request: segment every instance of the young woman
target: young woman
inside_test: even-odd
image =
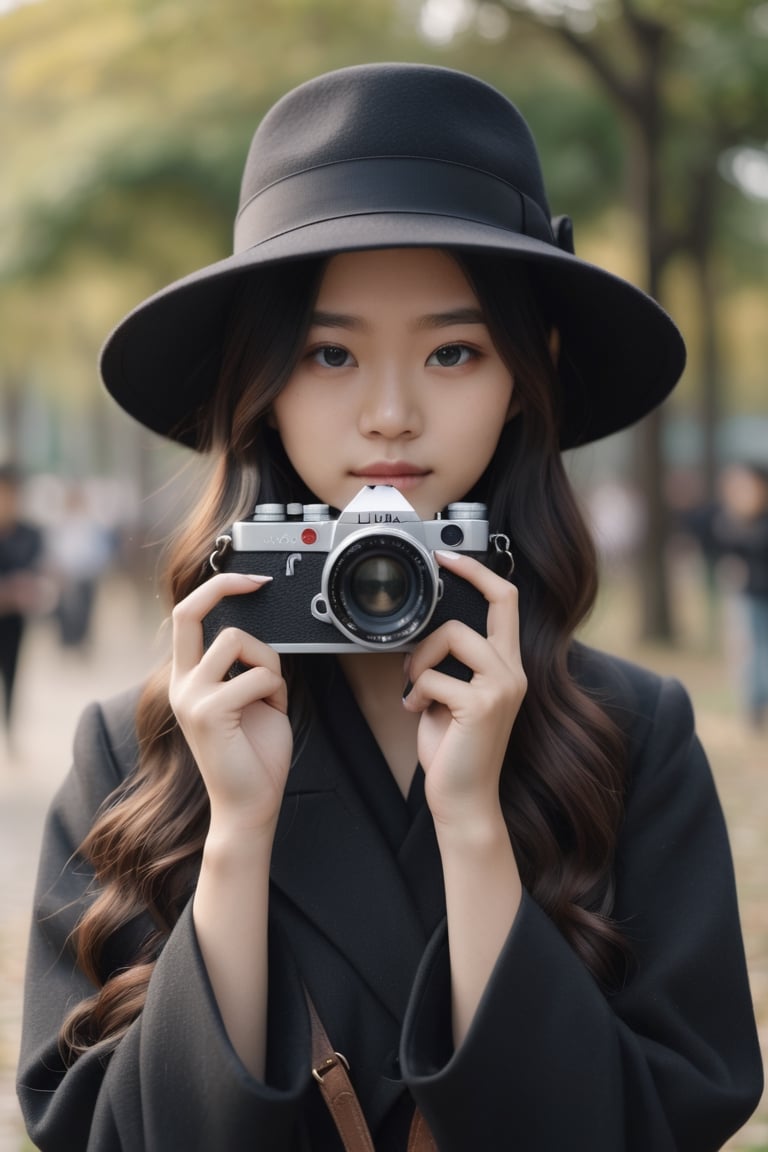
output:
[[[683,688],[573,641],[595,595],[595,555],[561,465],[560,451],[627,426],[663,399],[683,370],[683,345],[671,320],[640,291],[573,256],[567,220],[551,223],[534,144],[518,110],[481,81],[449,70],[411,65],[373,65],[334,72],[288,93],[259,126],[245,170],[233,256],[169,287],[126,318],[107,343],[101,366],[109,391],[144,425],[211,454],[213,474],[168,560],[168,586],[173,608],[173,658],[141,690],[88,710],[77,733],[74,766],[54,802],[45,836],[30,956],[19,1089],[31,1136],[41,1149],[103,1152],[378,1149],[695,1152],[719,1148],[755,1108],[762,1081],[727,839],[716,794]],[[448,546],[435,552],[442,579],[487,603],[483,628],[449,617],[403,650],[280,653],[237,612],[313,619],[287,572],[270,581],[257,549],[252,570],[227,570],[217,540],[261,503],[348,505],[365,486],[386,485],[428,522],[456,500],[485,503],[500,565]],[[211,636],[202,623],[225,602],[236,623]],[[444,670],[448,655],[465,667],[463,676]]]

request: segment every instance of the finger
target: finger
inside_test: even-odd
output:
[[[230,693],[229,704],[237,709],[243,709],[256,700],[260,700],[287,715],[288,709],[288,696],[286,683],[280,672],[270,668],[261,666],[249,669],[225,684],[225,688]]]
[[[504,658],[485,638],[468,626],[458,621],[448,621],[421,642],[412,654],[409,671],[412,688],[405,699],[408,711],[421,711],[434,701],[443,704],[454,713],[467,704],[467,681],[437,670],[441,663],[449,654],[472,670],[471,685],[478,687],[479,677],[493,686],[493,694],[504,694],[508,684],[511,696],[515,662]]]
[[[489,648],[487,639],[468,625],[458,620],[449,620],[421,640],[411,655],[408,675],[411,682],[415,682],[427,669],[436,667],[450,654],[475,672],[488,664],[489,660],[496,660],[496,652]]]
[[[485,645],[485,658],[482,665],[474,669],[470,683],[430,666],[413,680],[410,690],[404,698],[404,706],[408,712],[423,712],[435,704],[443,705],[456,720],[471,719],[475,722],[491,719],[493,715],[505,715],[512,721],[527,691],[527,680],[521,664],[510,666],[480,637],[481,643]],[[466,654],[461,657],[463,663],[471,664]],[[493,658],[490,664],[487,658],[490,652]]]
[[[445,706],[452,715],[456,716],[466,702],[467,686],[466,682],[428,667],[413,683],[407,695],[402,701],[406,711],[420,713],[437,704]]]
[[[233,665],[239,663],[248,667],[266,667],[279,677],[281,670],[280,656],[272,647],[246,631],[235,627],[226,627],[218,634],[191,673],[189,678],[209,682],[219,682],[226,678]]]
[[[202,657],[204,649],[202,627],[202,620],[218,603],[225,596],[242,594],[255,591],[269,581],[271,577],[233,573],[222,573],[214,576],[198,587],[174,607],[172,615],[173,625],[173,658],[176,669],[180,672],[186,672],[198,664]]]
[[[515,585],[492,571],[473,557],[461,553],[436,551],[435,555],[439,563],[470,583],[481,593],[488,603],[487,630],[488,638],[498,650],[503,648],[508,654],[519,650],[519,629],[518,590]]]
[[[198,721],[204,721],[210,716],[213,728],[221,723],[222,714],[227,713],[238,718],[247,707],[257,702],[263,702],[286,714],[288,706],[287,688],[281,675],[270,668],[260,666],[248,669],[235,678],[218,684],[214,691],[205,696],[197,703],[196,714]]]

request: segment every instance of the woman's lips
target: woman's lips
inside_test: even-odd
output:
[[[401,490],[406,490],[416,487],[421,480],[430,473],[428,469],[422,469],[404,462],[371,464],[351,473],[365,484],[384,484],[393,486]]]

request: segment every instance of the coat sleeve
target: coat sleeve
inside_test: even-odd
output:
[[[653,717],[632,758],[632,782],[618,854],[615,916],[625,927],[637,964],[622,990],[607,998],[548,917],[527,895],[463,1044],[455,1053],[436,1023],[450,1018],[450,974],[445,926],[433,939],[420,968],[406,1018],[401,1054],[404,1077],[431,1126],[441,1152],[465,1152],[469,1148],[513,1149],[517,1152],[555,1152],[565,1148],[608,1152],[714,1152],[746,1121],[760,1098],[762,1071],[743,949],[729,844],[711,772],[694,734],[690,702],[675,681],[659,681]]]
[[[66,1069],[60,1057],[56,1035],[67,1012],[94,991],[74,964],[68,941],[93,879],[76,851],[103,800],[121,780],[120,764],[131,744],[131,725],[124,717],[120,732],[107,725],[102,710],[94,705],[83,717],[76,736],[74,765],[52,802],[45,828],[29,949],[18,1085],[20,1101],[30,1136],[41,1152],[164,1152],[176,1148],[191,1152],[248,1148],[258,1152],[289,1152],[300,1147],[301,1099],[310,1078],[306,1058],[310,1043],[303,1003],[293,988],[281,997],[279,970],[275,975],[275,999],[280,1005],[280,1031],[295,1037],[295,1059],[282,1057],[276,1082],[268,1086],[252,1079],[240,1062],[226,1036],[196,942],[189,906],[179,919],[155,967],[143,1011],[113,1052],[96,1046]]]

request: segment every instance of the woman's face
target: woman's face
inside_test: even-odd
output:
[[[273,404],[272,419],[293,467],[320,501],[343,508],[365,484],[392,484],[402,492],[424,520],[432,517],[449,503],[463,498],[481,476],[492,456],[505,422],[515,410],[512,376],[493,346],[477,297],[454,258],[435,249],[393,249],[340,254],[330,260],[322,280],[305,347],[288,382]]]

